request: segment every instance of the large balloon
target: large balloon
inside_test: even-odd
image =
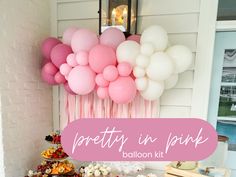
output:
[[[44,57],[44,58],[49,59],[50,59],[51,50],[56,46],[56,45],[61,43],[61,41],[56,38],[50,37],[48,38],[47,39],[43,41],[41,48],[42,53]]]
[[[141,36],[136,34],[137,35],[131,35],[126,39],[129,40],[134,41],[138,43],[140,43],[140,40]]]
[[[115,103],[122,104],[128,103],[132,101],[135,97],[136,93],[136,86],[134,80],[130,77],[119,77],[118,79],[113,82],[110,83],[109,88],[109,94],[111,98]]]
[[[71,46],[69,46],[65,44],[59,44],[57,45],[52,49],[51,53],[50,57],[51,55],[51,59],[54,65],[55,64],[58,68],[64,63],[66,63],[66,59],[69,54],[73,52],[72,51],[70,47]]]
[[[158,82],[150,80],[148,80],[148,84],[146,89],[145,90],[140,92],[140,93],[142,96],[144,98],[151,101],[156,100],[161,96],[164,90],[164,83],[162,82]]]
[[[120,43],[123,43],[121,42],[125,41],[125,36],[122,31],[116,28],[109,28],[105,30],[100,37],[100,43],[111,47],[114,49],[116,49]]]
[[[51,85],[57,85],[57,83],[54,78],[54,75],[51,75],[45,72],[45,71],[44,67],[41,71],[41,74],[42,80]]]
[[[72,95],[76,95],[76,93],[74,93],[71,89],[68,84],[68,82],[64,83],[64,88],[67,92],[68,93]]]
[[[46,64],[52,61],[51,60],[51,59],[44,58],[42,61],[41,65],[42,67]]]
[[[73,92],[80,95],[84,95],[88,94],[94,90],[95,84],[95,73],[89,68],[91,67],[85,66],[76,66],[76,67],[72,69],[68,76],[68,83],[70,87]]]
[[[74,53],[78,52],[82,50],[87,52],[91,50],[94,46],[98,44],[98,39],[97,34],[87,29],[78,29],[74,34],[71,41],[71,46]]]
[[[64,44],[71,45],[71,41],[73,34],[79,29],[76,27],[71,27],[67,29],[66,29],[63,34],[62,40]]]
[[[116,52],[118,63],[125,62],[129,63],[132,66],[136,65],[135,64],[136,57],[137,57],[140,51],[140,46],[137,42],[133,41],[131,41],[127,40],[129,41],[125,41],[119,45]]]
[[[178,80],[178,74],[174,74],[172,75],[166,80],[165,81],[165,89],[171,89],[172,88],[177,84]]]
[[[179,73],[183,72],[188,69],[191,65],[193,61],[193,56],[191,50],[186,47],[182,45],[176,45],[167,49],[166,53],[170,56],[173,61],[175,65],[175,73]]]
[[[141,36],[140,42],[141,44],[150,43],[154,46],[156,52],[157,51],[161,51],[165,50],[168,44],[168,37],[167,33],[161,26],[155,25],[153,26],[151,26],[144,30]]]
[[[44,69],[46,73],[51,75],[55,75],[58,71],[58,69],[53,63],[50,62],[46,63],[43,67],[43,71]]]
[[[174,67],[172,62],[169,56],[163,52],[158,52],[151,56],[151,58],[150,63],[146,70],[148,77],[153,80],[158,81],[162,81],[168,79],[170,77],[174,70]]]
[[[98,45],[93,48],[92,49],[89,54],[89,64],[92,69],[97,73],[101,73],[106,66],[111,65],[115,65],[116,63],[116,56],[115,51],[111,47],[103,45]]]

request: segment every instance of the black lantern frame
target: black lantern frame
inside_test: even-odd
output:
[[[127,3],[128,8],[127,15],[127,27],[126,31],[124,31],[125,36],[127,37],[131,35],[132,34],[137,34],[137,23],[138,7],[138,0],[125,0]],[[103,21],[102,12],[102,3],[103,1],[107,1],[109,5],[108,14],[108,19],[111,20],[111,13],[112,9],[111,9],[110,5],[114,0],[99,0],[99,12],[98,10],[99,16],[99,34],[103,33],[102,32],[102,19]],[[133,7],[135,11],[135,13],[133,14],[135,18],[134,26],[133,33],[131,32],[132,18],[131,19],[132,15],[131,13],[132,11],[132,3],[134,3],[135,1],[135,7]],[[111,25],[107,25],[107,26],[111,26],[112,27]],[[115,0],[117,1],[119,1],[120,0]]]

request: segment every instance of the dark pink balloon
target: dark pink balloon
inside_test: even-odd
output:
[[[50,59],[51,50],[56,46],[56,45],[61,43],[61,41],[56,38],[50,37],[46,39],[42,42],[41,49],[41,51],[43,55],[44,58],[49,59]]]
[[[69,94],[74,95],[75,95],[77,94],[73,92],[69,86],[67,82],[64,84],[64,88]]]
[[[46,63],[43,67],[43,69],[46,73],[54,76],[58,71],[58,68],[51,62]]]
[[[114,49],[108,46],[102,45],[101,44],[92,48],[89,54],[89,64],[92,69],[97,73],[102,73],[104,68],[109,65],[115,65],[116,63],[116,54]]]
[[[42,61],[41,65],[42,67],[46,64],[52,61],[51,60],[51,59],[44,58]]]
[[[66,80],[64,76],[59,72],[61,71],[59,71],[55,74],[54,78],[55,80],[58,84],[62,84],[66,82]]]
[[[59,44],[57,45],[52,49],[51,54],[51,59],[54,64],[59,68],[60,68],[60,66],[64,63],[66,63],[66,59],[69,54],[72,53],[71,47],[65,44]]]
[[[42,68],[41,73],[42,80],[51,85],[57,85],[57,82],[55,81],[54,76],[47,73],[46,73],[44,69],[43,70]]]
[[[140,40],[141,36],[139,35],[132,35],[128,37],[127,40],[131,40],[136,42],[139,43],[140,43]]]

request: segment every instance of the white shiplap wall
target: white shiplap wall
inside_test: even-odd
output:
[[[156,24],[163,26],[168,31],[171,44],[182,44],[188,46],[192,51],[195,57],[196,55],[196,51],[198,32],[198,22],[200,7],[200,0],[139,0],[138,25],[138,33],[140,33],[147,27],[151,25]],[[52,30],[57,37],[61,37],[63,32],[67,27],[76,26],[91,29],[98,32],[98,0],[54,0],[54,23],[56,23],[53,28],[57,28]],[[187,71],[181,74],[180,75],[178,84],[173,89],[166,91],[161,98],[160,117],[189,117],[191,113],[191,108],[193,88],[194,65]]]

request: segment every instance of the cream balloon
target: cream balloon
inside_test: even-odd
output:
[[[177,84],[178,80],[178,74],[174,74],[172,75],[166,80],[165,81],[165,89],[171,89],[172,88]]]
[[[133,70],[133,73],[136,78],[139,78],[145,76],[146,73],[144,69],[140,67],[136,66]]]
[[[154,48],[152,44],[150,43],[145,43],[141,45],[141,49],[140,49],[142,54],[146,55],[147,56],[151,56],[154,52],[155,49]]]
[[[141,54],[140,53],[136,59],[136,65],[142,68],[146,68],[149,64],[150,58],[145,55]]]
[[[170,58],[166,53],[162,52],[158,52],[154,54],[151,57],[150,63],[146,70],[147,76],[151,79],[157,81],[162,81],[168,79],[170,77],[174,70],[174,67],[172,62]]]
[[[144,30],[141,36],[141,37],[140,41],[141,45],[147,43],[151,43],[154,47],[155,51],[164,51],[166,48],[168,44],[168,35],[166,31],[160,26],[156,25],[153,25]]]
[[[138,55],[140,51],[140,46],[137,42],[128,40],[129,41],[125,41],[120,44],[117,49],[116,52],[118,63],[125,62],[129,63],[133,67],[135,64],[136,58]]]
[[[137,90],[140,90],[141,91],[146,89],[148,84],[148,79],[146,77],[143,77],[135,79],[136,86]]]
[[[148,84],[146,89],[145,90],[140,92],[141,95],[144,99],[149,100],[151,101],[156,100],[161,96],[164,90],[164,82],[160,81],[162,82],[151,81],[153,80],[148,80]]]
[[[176,45],[167,49],[166,53],[170,56],[172,60],[175,65],[175,69],[174,73],[179,73],[183,72],[188,69],[191,65],[193,61],[193,57],[192,53],[190,49],[182,45]]]

